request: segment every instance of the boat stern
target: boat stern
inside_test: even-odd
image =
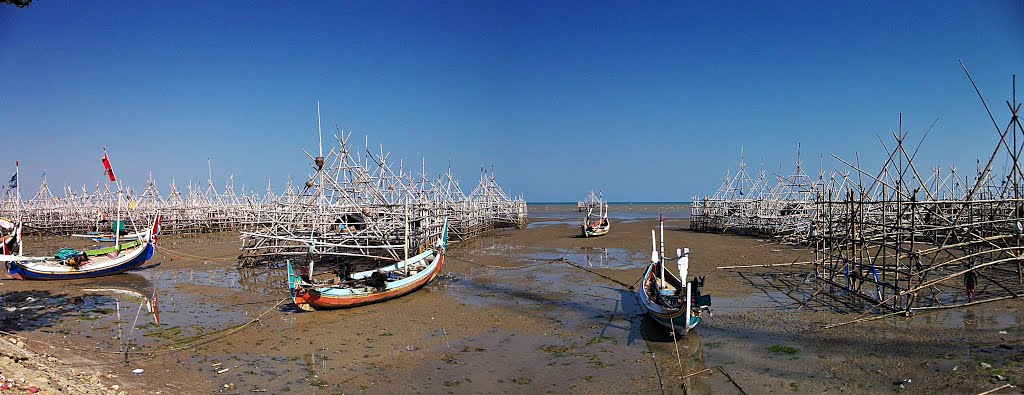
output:
[[[314,311],[315,309],[310,305],[308,300],[309,296],[308,290],[302,286],[303,281],[300,276],[296,274],[290,261],[286,262],[287,267],[288,283],[290,294],[294,304],[299,308],[306,311]]]
[[[18,280],[25,280],[24,271],[20,266],[13,262],[5,262],[6,268],[8,273],[13,279]]]

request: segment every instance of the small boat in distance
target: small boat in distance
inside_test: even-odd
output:
[[[581,224],[582,237],[586,238],[600,236],[607,234],[610,229],[610,222],[608,218],[608,206],[607,202],[603,201],[603,196],[595,197],[592,191],[590,194],[593,204],[587,207],[588,214],[584,219],[582,226]],[[592,219],[594,206],[598,209],[597,219]]]
[[[610,231],[610,222],[607,215],[607,204],[605,204],[601,211],[597,220],[592,220],[590,214],[584,219],[584,223],[581,226],[583,237],[593,237],[605,235]]]
[[[394,264],[379,268],[355,273],[344,278],[337,278],[325,281],[314,281],[311,277],[313,262],[310,262],[309,274],[301,275],[296,273],[290,261],[287,263],[290,294],[297,307],[307,311],[355,307],[396,298],[410,293],[426,285],[440,272],[445,260],[448,238],[448,222],[446,218],[440,235],[432,248]]]
[[[697,277],[685,284],[679,279],[685,279],[688,271],[689,249],[677,249],[677,258],[667,258],[664,254],[664,222],[663,217],[660,221],[661,238],[660,253],[657,247],[657,240],[652,229],[652,254],[651,261],[641,280],[642,286],[637,290],[638,298],[647,314],[658,323],[676,334],[684,335],[699,323],[703,312],[710,314],[711,296],[700,294],[704,283],[704,276]],[[680,274],[678,278],[664,267],[666,259],[677,259]]]

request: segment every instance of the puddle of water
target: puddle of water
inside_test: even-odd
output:
[[[928,323],[937,323],[947,328],[951,328],[975,330],[1003,330],[1020,328],[1023,322],[1021,311],[1000,310],[994,311],[990,309],[968,307],[954,310],[941,311],[924,315],[921,319]]]
[[[284,297],[288,294],[286,269],[280,265],[249,268],[218,267],[212,266],[208,268],[183,270],[177,270],[160,277],[160,282],[168,285],[183,284],[224,288],[236,291],[243,291],[263,296],[277,296]]]
[[[565,249],[557,248],[543,249],[534,247],[506,244],[496,242],[478,246],[469,251],[459,253],[460,256],[478,256],[482,255],[511,257],[523,263],[538,262],[567,262],[579,266],[591,268],[620,269],[626,270],[646,267],[649,257],[644,253],[632,251],[622,248],[607,248],[587,247],[576,249]]]
[[[286,293],[284,270],[269,270],[247,269],[243,272],[233,268],[211,269],[207,271],[191,270],[146,270],[112,276],[63,282],[39,283],[36,288],[54,291],[28,291],[8,292],[0,297],[4,326],[23,329],[42,328],[43,332],[89,339],[90,345],[104,351],[119,351],[128,343],[138,349],[158,349],[202,335],[226,329],[249,321],[262,305],[238,306],[218,300],[222,290],[231,289],[262,295],[278,295]]]
[[[520,254],[520,259],[548,261],[562,260],[576,265],[591,268],[621,269],[625,270],[646,267],[648,262],[645,254],[621,248],[581,248],[576,250],[558,249],[545,252],[539,252]]]
[[[545,226],[561,225],[578,226],[583,221],[579,220],[535,220],[531,219],[527,226],[527,229],[533,229]]]

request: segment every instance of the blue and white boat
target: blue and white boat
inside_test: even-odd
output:
[[[46,257],[32,257],[17,255],[0,255],[0,261],[4,261],[12,278],[24,280],[59,280],[98,277],[121,273],[139,267],[153,256],[156,239],[160,226],[160,217],[156,216],[152,229],[133,239],[121,239],[115,246],[81,251],[70,249],[62,249],[57,255]]]
[[[664,223],[663,218],[660,223],[661,233],[661,251],[652,245],[652,261],[641,279],[641,286],[637,291],[640,302],[647,314],[654,320],[677,335],[685,335],[701,321],[702,313],[710,311],[711,295],[701,295],[704,277],[695,277],[693,281],[684,283],[675,275],[665,268],[666,258],[664,254]],[[667,258],[679,260],[680,276],[685,278],[687,272],[689,251],[684,252],[677,248],[677,258]],[[652,244],[657,244],[656,240],[652,229]]]

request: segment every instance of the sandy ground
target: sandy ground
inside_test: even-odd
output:
[[[284,272],[281,266],[236,270],[237,234],[162,238],[158,253],[147,267],[129,274],[84,281],[54,282],[2,281],[3,307],[0,329],[24,342],[22,347],[3,342],[0,373],[14,372],[18,365],[9,354],[33,350],[32,364],[68,372],[55,375],[80,385],[104,385],[95,391],[126,391],[130,393],[490,393],[795,393],[976,393],[1021,382],[1024,360],[1019,299],[949,311],[890,318],[824,329],[824,325],[860,318],[847,298],[820,295],[803,304],[817,289],[807,266],[722,270],[718,266],[810,261],[814,251],[747,237],[689,232],[686,219],[672,218],[666,223],[666,251],[685,246],[692,249],[690,275],[707,275],[705,293],[713,294],[715,314],[678,342],[641,313],[632,290],[650,256],[650,232],[657,220],[644,216],[614,221],[609,235],[579,239],[575,216],[553,221],[550,215],[525,229],[509,229],[452,246],[443,275],[421,290],[397,300],[348,310],[301,312],[288,303]],[[32,382],[47,391],[78,393],[49,373]],[[66,245],[62,240],[40,238],[28,242]],[[150,312],[155,293],[159,313]],[[1007,388],[999,393],[1020,393],[1020,388]]]

